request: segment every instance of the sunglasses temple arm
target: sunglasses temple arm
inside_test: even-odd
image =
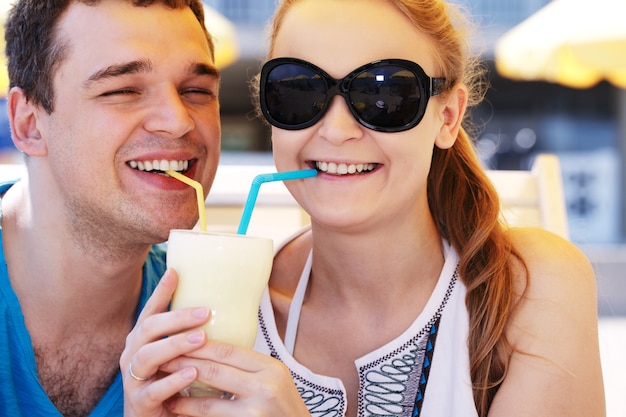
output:
[[[429,92],[431,96],[435,96],[441,94],[445,89],[446,83],[446,79],[444,78],[430,78],[430,90]]]

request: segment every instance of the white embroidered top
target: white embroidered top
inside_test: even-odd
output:
[[[457,276],[458,254],[446,242],[445,246],[445,263],[435,288],[425,308],[404,333],[398,337],[355,361],[355,366],[360,382],[357,410],[360,417],[386,416],[411,417],[419,416],[434,417],[477,417],[472,395],[469,373],[469,359],[467,347],[468,317],[464,302],[465,288]],[[300,393],[313,417],[345,417],[347,402],[346,393],[342,381],[336,378],[315,374],[296,360],[292,355],[300,312],[310,273],[312,256],[310,253],[291,304],[284,343],[279,336],[268,291],[264,293],[259,314],[259,330],[254,350],[268,354],[282,361],[290,370]]]

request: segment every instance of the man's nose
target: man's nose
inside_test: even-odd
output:
[[[181,138],[195,127],[195,121],[190,117],[189,109],[184,102],[178,91],[174,88],[168,88],[155,96],[151,105],[152,107],[145,121],[144,126],[146,130],[153,132],[165,137]]]

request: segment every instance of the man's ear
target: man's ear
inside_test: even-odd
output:
[[[25,154],[32,156],[43,156],[47,155],[47,143],[43,140],[39,130],[37,120],[37,111],[40,109],[33,105],[33,103],[27,99],[22,89],[18,87],[13,87],[10,91],[7,100],[8,116],[10,121],[12,141],[17,149]]]
[[[441,149],[447,149],[453,146],[455,142],[461,126],[467,108],[468,98],[467,88],[462,84],[456,84],[447,92],[446,101],[442,108],[442,118],[443,122],[434,144]]]

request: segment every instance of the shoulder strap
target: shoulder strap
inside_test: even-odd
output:
[[[304,298],[308,284],[311,270],[312,260],[312,251],[311,251],[301,274],[297,287],[292,299],[289,310],[285,332],[284,344],[289,353],[293,355],[295,344],[297,329],[299,322],[300,315]]]

